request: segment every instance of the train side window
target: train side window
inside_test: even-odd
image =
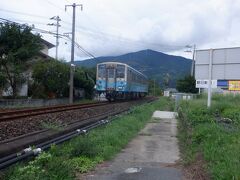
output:
[[[125,66],[123,65],[117,65],[117,73],[116,78],[124,78],[125,76]]]
[[[132,80],[135,82],[136,81],[135,74],[136,73],[132,72]]]
[[[133,81],[133,75],[132,70],[128,71],[131,73],[129,73],[130,75],[129,77],[130,81]]]
[[[102,64],[98,65],[98,77],[101,78],[105,78],[106,74],[106,65],[105,64]]]
[[[129,68],[127,68],[127,80],[130,81],[131,79],[130,72]]]

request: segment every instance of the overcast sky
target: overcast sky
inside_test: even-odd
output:
[[[81,0],[15,0],[0,0],[0,17],[23,23],[34,24],[35,27],[50,31],[55,31],[55,27],[50,27],[45,24],[54,22],[48,19],[53,16],[59,15],[62,20],[60,30],[60,34],[71,32],[72,14],[72,8],[67,8],[67,12],[64,11],[65,6],[74,3],[83,4],[83,12],[78,6],[76,9],[76,42],[95,56],[119,55],[124,53],[146,49],[151,49],[164,52],[170,54],[175,54],[187,57],[191,57],[191,53],[184,52],[184,46],[188,45],[197,44],[197,49],[240,46],[240,0]],[[59,57],[63,58],[68,61],[70,60],[71,45],[68,40],[61,39],[59,49]],[[77,47],[75,50],[75,59],[79,59],[88,58]],[[42,34],[42,37],[55,45],[55,39],[52,35]],[[50,56],[55,56],[54,47],[50,52]]]

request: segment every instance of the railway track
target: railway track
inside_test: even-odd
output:
[[[4,140],[6,141],[0,141],[0,169],[6,168],[8,166],[26,158],[30,156],[35,156],[39,154],[42,150],[46,150],[53,144],[58,144],[63,142],[76,136],[86,133],[86,131],[104,124],[108,123],[108,118],[129,110],[129,108],[135,105],[144,103],[148,103],[153,101],[157,99],[150,98],[143,101],[138,102],[124,103],[112,103],[111,107],[111,111],[100,111],[96,114],[90,117],[80,118],[79,120],[69,123],[67,127],[60,131],[53,131],[50,129],[44,129],[40,131],[27,134],[15,138]],[[81,105],[85,108],[89,107],[89,109],[102,105],[101,109],[104,109],[104,104],[110,104],[108,103],[97,103],[97,106],[92,105],[96,103],[91,103],[92,107],[88,104]],[[74,110],[79,108],[76,104]],[[114,106],[120,107],[115,110]],[[25,113],[26,110],[19,110]],[[45,108],[37,108],[40,109],[47,109]],[[29,148],[30,146],[35,148]]]
[[[20,110],[8,111],[0,112],[0,122],[5,121],[11,120],[28,117],[30,116],[34,116],[43,114],[60,112],[64,111],[80,109],[95,107],[99,106],[103,106],[109,103],[105,102],[99,102],[97,103],[90,103],[82,104],[66,105],[56,106],[52,106],[41,108],[37,108]]]

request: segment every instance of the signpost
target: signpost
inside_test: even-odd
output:
[[[202,88],[207,89],[208,88],[208,84],[209,80],[196,80],[196,88]],[[217,80],[212,80],[211,83],[211,88],[217,88]]]
[[[208,82],[212,82],[212,79],[217,80],[228,81],[229,89],[230,90],[240,90],[240,47],[235,47],[233,48],[209,49],[203,50],[197,50],[196,52],[195,69],[195,78],[199,81],[203,81],[208,79]],[[207,83],[208,87],[208,102],[207,104],[209,108],[211,105],[211,93],[212,83]],[[205,88],[205,84],[204,87],[202,88]]]

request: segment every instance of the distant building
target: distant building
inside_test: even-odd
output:
[[[56,46],[47,41],[43,39],[41,39],[42,41],[43,48],[44,49],[40,50],[39,54],[33,57],[31,62],[32,62],[31,64],[35,64],[33,63],[43,59],[54,59],[48,55],[48,53],[49,49],[54,48],[52,47]],[[28,82],[24,82],[19,89],[18,96],[28,96]],[[32,74],[32,72],[31,65],[29,65],[29,69],[24,73],[24,76],[27,78],[25,79],[31,80]],[[12,94],[12,88],[9,86],[7,89],[2,92],[2,96],[11,96]]]
[[[240,47],[231,47],[227,48],[207,49],[200,50],[196,50],[195,66],[196,72],[195,70],[196,85],[200,88],[204,88],[203,91],[207,91],[209,78],[211,78],[212,86],[212,92],[221,93],[231,93],[235,94],[240,93],[240,58],[239,60],[240,54]]]

